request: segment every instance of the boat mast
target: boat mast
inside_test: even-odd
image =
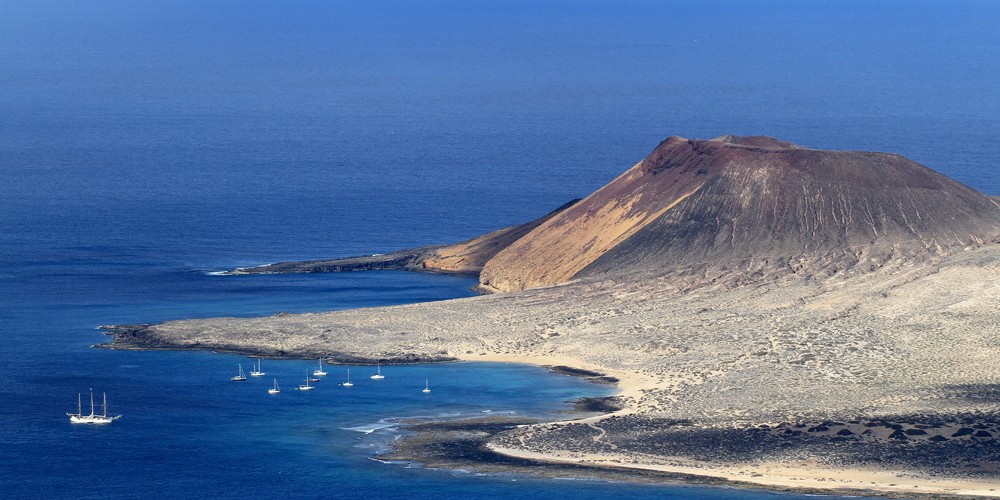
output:
[[[77,414],[78,416],[82,416],[82,396],[79,392],[78,395],[78,410]]]
[[[91,412],[90,416],[92,417],[95,416],[95,408],[92,389],[91,388],[90,394]]]
[[[102,416],[106,418],[107,416],[107,410],[106,393],[102,393],[103,395],[103,402],[102,406],[103,414]]]

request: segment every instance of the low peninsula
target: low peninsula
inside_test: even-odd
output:
[[[477,450],[514,459],[660,477],[833,493],[939,497],[1000,497],[1000,202],[896,154],[815,150],[771,138],[726,136],[710,140],[669,137],[636,165],[588,197],[567,204],[538,220],[460,243],[358,258],[281,264],[237,270],[232,274],[397,269],[478,274],[484,295],[440,302],[323,313],[173,321],[154,325],[109,327],[116,348],[210,349],[257,355],[323,357],[342,362],[475,360],[519,362],[584,370],[618,380],[617,410],[577,420],[493,427]]]

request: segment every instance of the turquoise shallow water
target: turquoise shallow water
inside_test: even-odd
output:
[[[765,498],[761,492],[471,476],[460,472],[411,469],[369,461],[371,448],[394,436],[390,430],[360,433],[389,417],[475,413],[490,409],[538,415],[564,408],[567,400],[608,390],[528,366],[460,364],[393,368],[383,385],[358,384],[350,394],[326,388],[267,399],[262,380],[235,386],[228,381],[241,358],[209,353],[115,352],[88,347],[103,340],[95,326],[223,315],[251,316],[396,304],[469,295],[470,278],[392,273],[234,277],[212,276],[211,271],[269,262],[354,255],[459,240],[536,218],[568,200],[587,195],[636,162],[667,136],[770,135],[815,148],[878,150],[901,153],[987,193],[1000,194],[997,81],[1000,76],[999,3],[987,1],[796,2],[573,1],[489,2],[455,0],[343,2],[241,0],[156,2],[0,1],[0,402],[0,495],[19,497],[376,497],[547,497]],[[77,391],[108,391],[112,407],[127,416],[109,428],[77,428],[64,421]],[[288,389],[311,363],[277,360],[266,365]],[[415,391],[425,377],[435,385],[430,399]]]

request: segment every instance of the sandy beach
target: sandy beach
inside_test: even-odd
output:
[[[717,478],[736,483],[810,491],[830,490],[831,493],[857,495],[893,493],[936,497],[957,496],[1000,497],[1000,482],[983,480],[958,480],[917,475],[910,471],[841,468],[837,469],[822,466],[818,464],[803,464],[796,466],[780,463],[765,463],[736,467],[727,467],[722,464],[695,464],[679,456],[674,458],[611,453],[591,454],[568,454],[532,452],[488,444],[490,450],[509,456],[530,460],[602,467],[648,470],[670,473]]]

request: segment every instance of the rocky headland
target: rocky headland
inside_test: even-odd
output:
[[[331,259],[291,262],[284,262],[255,267],[239,268],[222,273],[232,275],[330,272],[365,271],[376,270],[398,270],[478,275],[482,270],[484,265],[500,251],[580,200],[572,200],[543,217],[527,223],[500,229],[459,243],[428,246],[401,250],[385,254],[378,254]]]
[[[375,361],[500,360],[566,367],[615,380],[622,390],[605,413],[561,422],[540,422],[491,428],[476,446],[483,457],[501,455],[527,461],[689,477],[781,488],[916,496],[1000,496],[1000,203],[897,154],[813,150],[770,138],[725,136],[714,140],[666,139],[646,158],[597,192],[533,222],[460,243],[365,258],[345,267],[342,260],[280,264],[236,272],[308,272],[379,268],[478,273],[483,288],[495,294],[433,303],[260,318],[217,318],[115,328],[113,346],[128,348],[191,348],[286,356],[325,356],[345,362]]]

